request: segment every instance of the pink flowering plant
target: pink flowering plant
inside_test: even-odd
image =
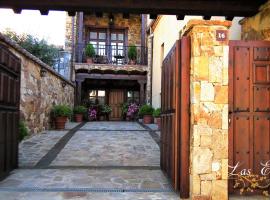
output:
[[[97,113],[96,109],[92,108],[89,108],[89,109],[88,113],[89,119],[94,120],[98,119],[97,118]]]
[[[135,118],[135,117],[137,114],[139,110],[139,106],[135,103],[131,103],[128,107],[127,114],[127,116],[131,118]]]

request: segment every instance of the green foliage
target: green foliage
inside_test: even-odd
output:
[[[106,105],[102,105],[102,109],[101,109],[103,113],[111,113],[112,111],[112,109],[109,105],[105,104]]]
[[[52,111],[54,116],[57,117],[70,117],[72,113],[72,111],[70,107],[66,105],[57,105],[53,107]]]
[[[50,66],[53,66],[55,62],[55,59],[58,58],[58,52],[62,49],[53,45],[49,45],[46,40],[42,39],[43,40],[40,40],[34,36],[29,34],[22,34],[20,35],[15,32],[6,30],[3,34],[16,42],[23,48]]]
[[[87,112],[87,108],[84,106],[76,106],[75,108],[74,106],[73,113],[76,114],[85,114]]]
[[[89,45],[88,43],[85,49],[85,53],[86,57],[88,57],[92,58],[96,55],[94,46],[93,45],[89,43]]]
[[[121,106],[122,115],[126,114],[128,111],[128,105],[130,104],[126,103],[123,103]]]
[[[148,115],[152,115],[154,110],[155,109],[151,106],[146,104],[142,106],[141,106],[139,111],[139,115],[141,116]]]
[[[156,108],[158,109],[155,109],[153,113],[153,117],[157,118],[160,117],[161,113],[161,109],[160,108]]]
[[[22,141],[29,133],[29,132],[26,126],[25,122],[21,121],[19,123],[19,140]]]
[[[137,47],[135,45],[131,45],[128,50],[128,58],[131,60],[136,60],[137,56]]]

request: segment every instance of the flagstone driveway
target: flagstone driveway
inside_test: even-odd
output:
[[[90,122],[83,125],[79,125],[74,128],[77,124],[69,124],[64,131],[46,131],[42,134],[37,135],[24,141],[19,145],[20,157],[19,162],[20,168],[14,171],[4,180],[0,184],[0,199],[11,200],[23,199],[28,200],[81,199],[109,200],[114,199],[133,199],[179,199],[177,194],[172,191],[168,181],[159,168],[159,161],[160,153],[158,145],[146,129],[137,123],[133,122]]]

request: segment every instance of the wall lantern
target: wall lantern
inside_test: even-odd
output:
[[[66,84],[66,82],[62,81],[61,85],[62,85],[63,88],[65,88]]]
[[[110,14],[109,17],[109,25],[114,25],[114,18],[113,14]]]
[[[47,72],[44,68],[41,68],[40,72],[40,76],[43,77],[45,77]]]

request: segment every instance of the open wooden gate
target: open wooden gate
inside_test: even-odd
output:
[[[18,163],[18,140],[19,114],[20,90],[20,75],[21,63],[19,59],[4,46],[0,45],[0,179],[7,175],[11,170],[17,167]]]
[[[189,82],[190,74],[190,37],[184,37],[179,41],[177,41],[163,62],[162,70],[161,105],[161,112],[162,110],[161,119],[161,167],[162,169],[171,181],[173,187],[176,191],[180,191],[180,198],[189,198],[189,125],[190,121],[189,116],[189,106],[190,98],[189,100],[190,86]]]
[[[241,164],[237,171],[238,174],[240,170],[246,169],[250,169],[251,173],[260,175],[262,167],[260,163],[270,160],[270,42],[263,41],[259,42],[230,41],[229,46],[229,119],[229,166],[235,166],[239,161]],[[229,188],[230,193],[239,192],[239,188],[234,189],[233,187],[234,181],[230,179]]]

